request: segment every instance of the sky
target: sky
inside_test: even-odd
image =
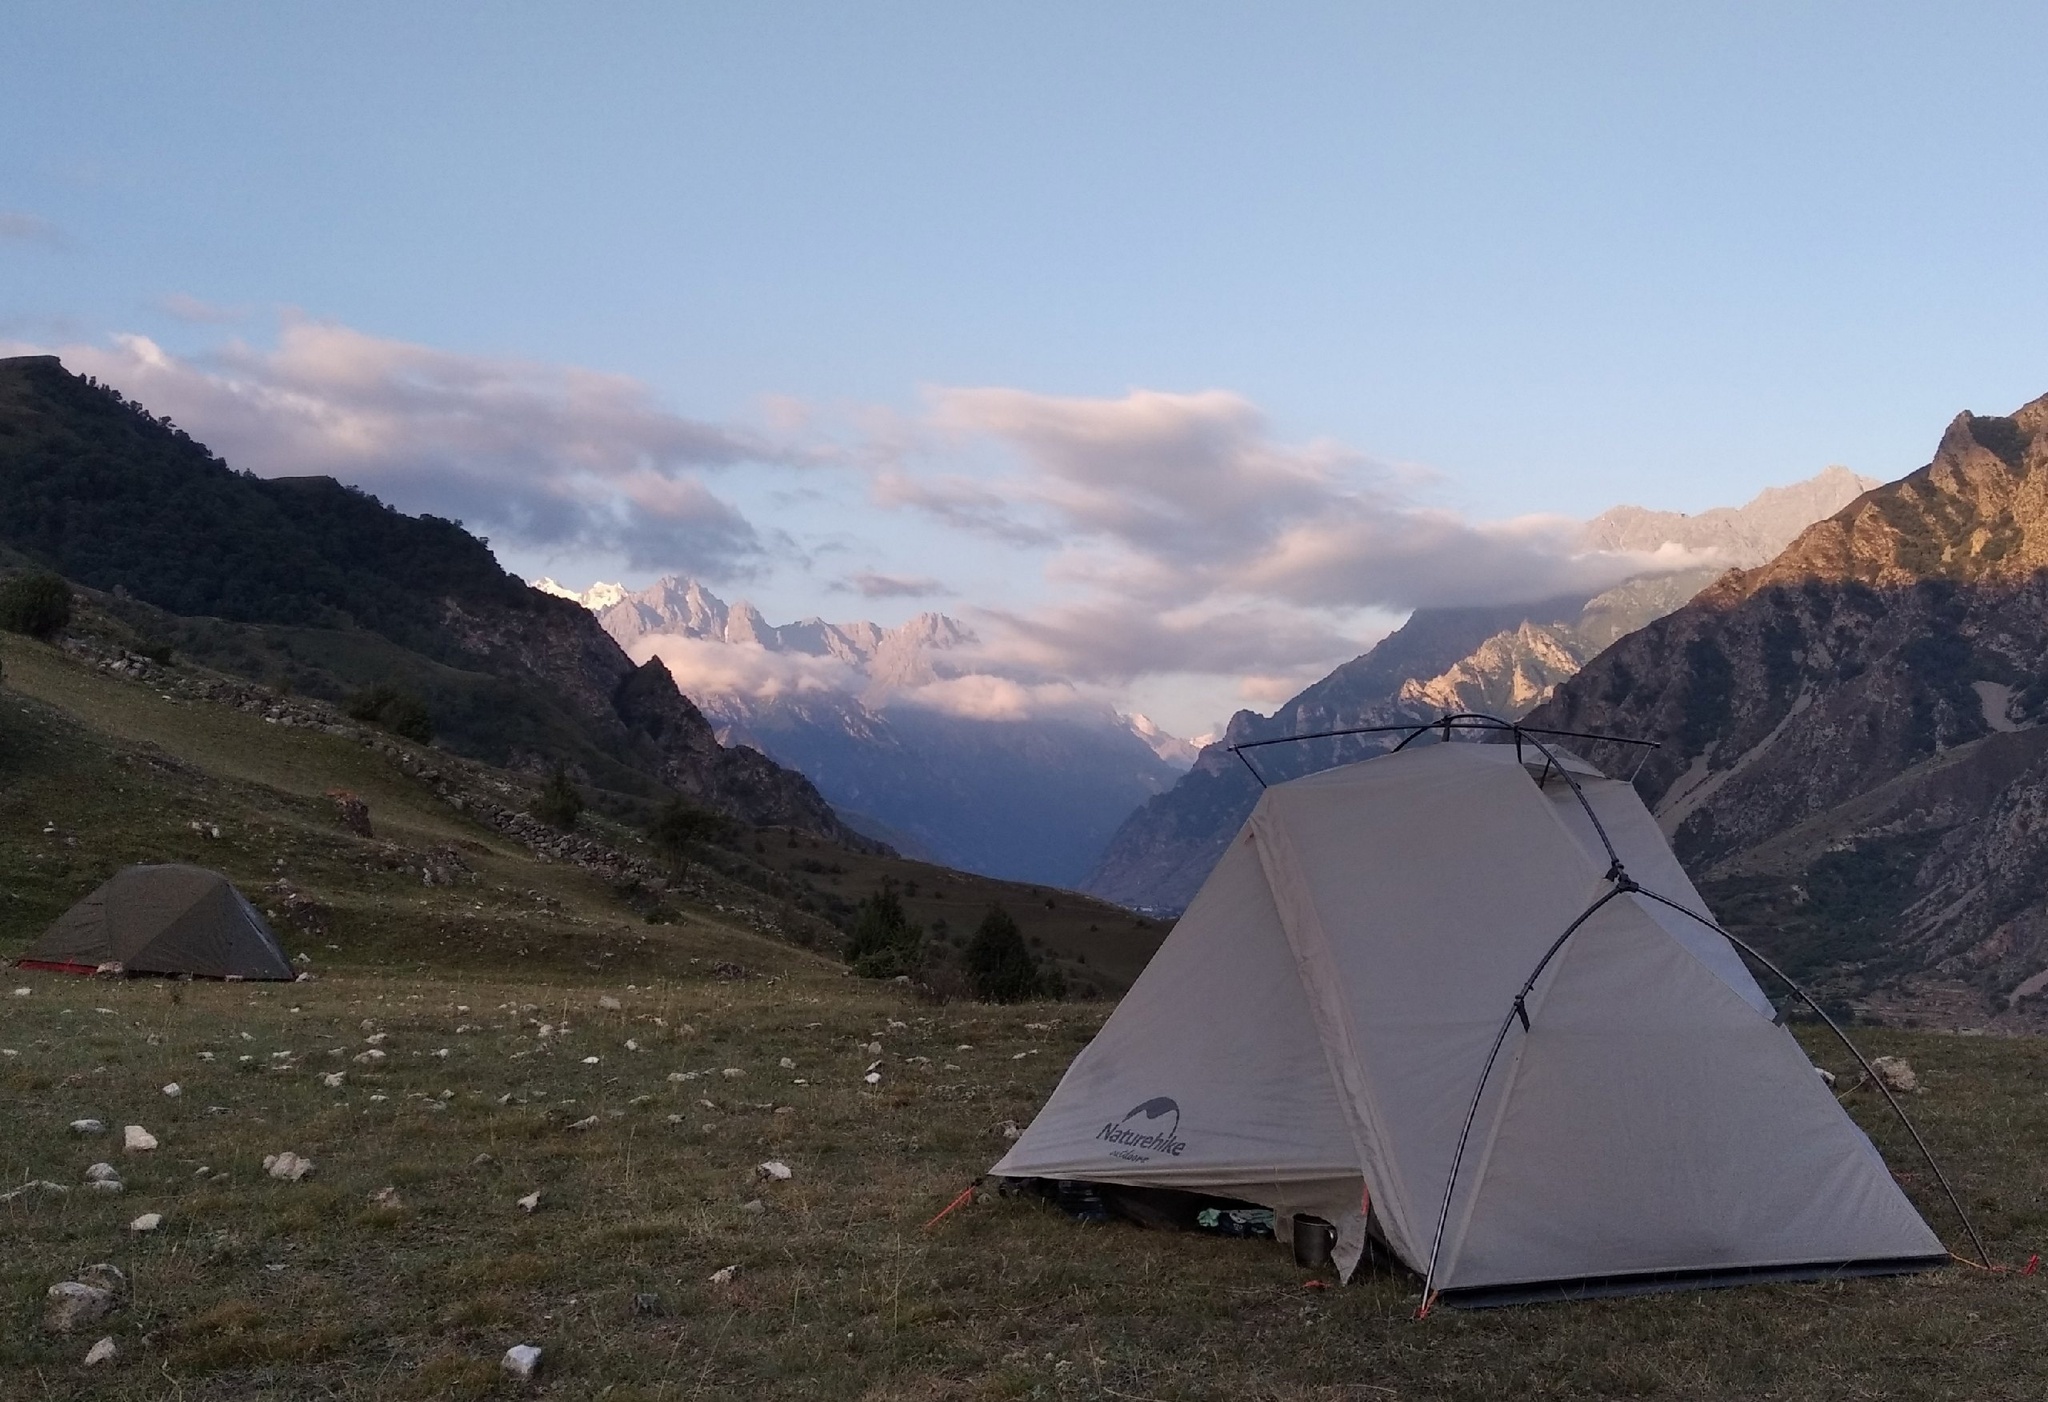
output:
[[[487,535],[509,568],[574,584],[688,574],[776,619],[959,616],[1018,685],[1145,710],[1182,735],[1277,701],[1367,645],[1410,609],[1594,584],[1626,565],[1578,552],[1570,524],[1621,501],[1696,512],[1840,463],[1888,480],[1921,464],[1956,411],[2005,412],[2048,389],[2048,190],[2032,174],[2048,118],[2034,94],[2048,11],[2025,5],[744,5],[63,5],[11,8],[0,76],[0,348],[60,352],[262,476],[325,471]]]

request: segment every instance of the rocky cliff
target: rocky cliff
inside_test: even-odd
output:
[[[1647,735],[1665,746],[1643,767],[1637,783],[1730,926],[1836,994],[1880,1012],[1939,1009],[1949,1019],[2027,1019],[2048,975],[2048,727],[2048,502],[2048,398],[2005,417],[1962,414],[1947,428],[1930,463],[1809,528],[1769,564],[1723,577],[1686,606],[1607,649],[1530,716],[1536,723]]]

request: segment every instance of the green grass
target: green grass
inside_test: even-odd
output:
[[[714,908],[674,905],[652,926],[595,877],[532,856],[438,803],[386,757],[338,736],[284,729],[234,711],[175,703],[15,639],[0,640],[0,955],[11,955],[111,866],[146,855],[209,861],[257,895],[283,875],[331,911],[332,935],[285,937],[314,955],[318,981],[287,986],[110,981],[8,971],[1,982],[0,1180],[78,1183],[92,1161],[116,1162],[127,1190],[0,1206],[0,1397],[254,1399],[517,1396],[496,1361],[515,1342],[547,1350],[538,1390],[562,1398],[1685,1398],[2035,1398],[2048,1391],[2043,1279],[1953,1269],[1919,1277],[1719,1291],[1412,1319],[1416,1282],[1392,1273],[1315,1291],[1279,1246],[1076,1225],[1041,1204],[989,1196],[925,1231],[926,1221],[1002,1152],[1001,1123],[1029,1120],[1108,1006],[932,1004],[742,927]],[[2048,1047],[2038,1041],[1871,1030],[1867,1049],[1910,1056],[1927,1088],[1910,1103],[2002,1262],[2020,1264],[2048,1233]],[[100,1330],[54,1339],[37,1327],[47,1286],[98,1260],[130,1272],[134,1298]],[[1959,1237],[1902,1135],[1866,1091],[1848,1099],[1944,1237]],[[340,828],[323,793],[340,784],[368,798],[379,836],[366,842]],[[456,885],[426,887],[409,863],[453,844],[470,870]],[[261,1158],[285,1149],[313,1157],[318,1171],[298,1185],[265,1178]],[[130,1122],[161,1138],[155,1154],[123,1156],[116,1136]],[[120,1343],[115,1364],[87,1373],[79,1361],[101,1331]],[[78,1140],[65,1127],[80,1116],[104,1119],[109,1136]],[[146,1210],[166,1219],[148,1238],[125,1227]],[[795,1170],[784,1184],[755,1175],[773,1157]],[[1846,1071],[1843,1055],[1815,1041],[1819,1063]],[[659,1294],[661,1313],[635,1312],[639,1292]],[[862,1081],[880,1039],[882,1083]],[[381,1034],[382,1064],[354,1061]]]

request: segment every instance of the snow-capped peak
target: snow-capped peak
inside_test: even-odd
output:
[[[599,612],[616,604],[626,597],[627,591],[620,583],[595,582],[588,589],[579,592],[562,585],[553,579],[545,576],[530,582],[530,587],[553,596],[573,600],[593,612]]]
[[[1118,718],[1127,730],[1143,742],[1163,761],[1181,768],[1192,767],[1204,741],[1191,741],[1174,736],[1161,728],[1144,713],[1119,714]]]

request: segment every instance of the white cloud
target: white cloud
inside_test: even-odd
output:
[[[661,408],[645,385],[628,377],[542,363],[448,352],[298,317],[287,317],[272,348],[235,341],[204,357],[181,358],[141,335],[116,336],[111,346],[71,346],[60,351],[70,368],[96,374],[159,413],[167,413],[236,466],[265,476],[330,475],[364,486],[407,510],[434,512],[528,546],[612,552],[633,568],[729,577],[760,556],[765,544],[750,522],[699,479],[699,470],[784,457],[775,445],[741,430],[690,420]]]
[[[637,664],[658,656],[686,695],[713,703],[720,697],[771,700],[788,696],[836,691],[858,692],[865,683],[856,670],[834,658],[772,651],[755,644],[655,633],[634,640],[627,651]]]

